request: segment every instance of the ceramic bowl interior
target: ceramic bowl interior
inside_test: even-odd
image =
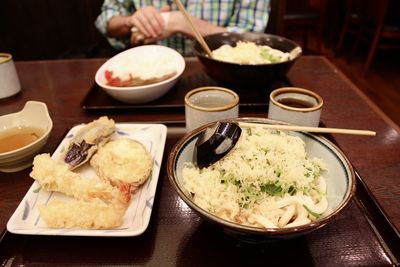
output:
[[[280,239],[289,238],[305,234],[320,228],[325,225],[340,213],[349,202],[353,195],[355,190],[355,179],[354,172],[350,163],[341,150],[324,137],[308,133],[296,132],[290,132],[290,134],[298,136],[305,142],[307,154],[311,157],[317,157],[322,159],[326,164],[328,171],[324,176],[327,182],[327,197],[329,204],[328,210],[317,220],[308,224],[296,227],[286,228],[259,228],[237,224],[220,218],[203,209],[194,203],[192,199],[184,189],[183,184],[182,170],[185,163],[193,161],[193,152],[196,141],[199,135],[203,130],[212,125],[212,123],[201,127],[191,132],[180,140],[173,149],[169,157],[167,170],[170,181],[177,193],[185,203],[202,217],[207,220],[220,225],[226,230],[242,238],[251,240]],[[238,122],[243,121],[269,124],[278,122],[266,119],[248,119],[241,118],[233,120],[224,120]]]
[[[205,36],[204,38],[211,51],[214,50],[225,44],[235,46],[238,41],[254,42],[258,45],[267,45],[285,52],[291,53],[291,60],[278,63],[252,65],[248,64],[241,64],[226,62],[214,59],[207,56],[202,47],[198,41],[194,41],[193,48],[195,53],[202,65],[204,70],[209,76],[222,85],[244,87],[258,87],[267,85],[277,80],[285,79],[287,73],[295,61],[301,56],[302,52],[301,47],[296,43],[290,40],[280,36],[261,33],[249,32],[244,33],[219,33]]]
[[[167,47],[159,45],[145,45],[126,50],[116,55],[105,62],[98,70],[95,75],[95,82],[108,94],[112,97],[122,102],[132,104],[137,104],[149,102],[159,98],[165,94],[175,85],[185,68],[185,62],[183,57],[176,51]],[[129,68],[126,63],[128,59],[133,65],[135,61],[139,61],[143,62],[144,58],[152,62],[161,62],[167,59],[170,65],[173,66],[176,71],[175,75],[165,80],[158,82],[139,86],[123,87],[111,86],[106,83],[105,71],[114,69],[117,66],[122,66]]]
[[[10,129],[20,127],[32,127],[41,129],[43,133],[37,140],[22,147],[8,152],[0,153],[0,171],[7,172],[14,172],[22,170],[30,166],[35,155],[39,153],[43,146],[45,145],[53,127],[53,123],[50,117],[46,104],[38,101],[28,101],[22,110],[16,113],[5,115],[0,117],[0,134]]]

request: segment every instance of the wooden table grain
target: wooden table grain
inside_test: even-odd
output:
[[[324,100],[324,105],[321,120],[326,127],[365,129],[376,131],[377,135],[372,137],[345,135],[333,135],[334,139],[350,160],[356,170],[361,176],[372,196],[396,231],[400,231],[400,129],[349,80],[324,57],[316,56],[303,56],[296,63],[289,72],[288,77],[291,84],[312,90],[321,95]],[[103,112],[91,113],[82,109],[81,104],[94,82],[94,75],[105,59],[80,59],[75,60],[39,61],[16,62],[16,67],[21,83],[22,89],[21,93],[13,97],[0,101],[0,116],[18,111],[22,109],[26,101],[31,100],[43,101],[47,104],[54,126],[49,139],[42,152],[53,152],[69,128],[76,124],[91,121],[101,115],[108,115],[118,122],[178,121],[184,120],[184,111],[154,112],[115,112],[111,113]],[[4,234],[6,227],[6,223],[31,185],[33,181],[29,176],[30,169],[15,173],[0,173],[0,229]],[[187,77],[202,70],[199,64],[195,58],[187,58],[188,64],[183,77]],[[267,110],[240,112],[240,116],[267,117]],[[169,138],[165,152],[169,151],[177,139]],[[187,221],[199,223],[199,219],[189,212]],[[158,185],[157,194],[163,194],[162,190],[167,190]],[[153,229],[143,235],[150,235],[157,229]],[[169,198],[177,198],[177,195],[168,195]],[[135,242],[139,242],[143,237],[137,237]],[[166,154],[162,165],[166,165]],[[157,245],[152,244],[153,249],[157,250]],[[164,254],[169,255],[168,247]],[[142,257],[151,258],[151,254]],[[159,181],[164,184],[168,181]],[[268,102],[267,95],[264,100]],[[182,221],[177,225],[186,223]]]

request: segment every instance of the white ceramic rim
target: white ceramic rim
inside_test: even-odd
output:
[[[8,53],[0,53],[0,64],[7,62],[12,60],[12,55]]]
[[[185,61],[181,54],[175,50],[171,48],[165,46],[159,45],[145,45],[145,46],[135,47],[124,51],[112,57],[105,62],[101,66],[97,71],[95,75],[95,82],[101,87],[111,90],[117,91],[136,90],[145,89],[165,84],[173,80],[178,78],[184,72],[186,65]],[[112,86],[102,83],[101,79],[104,74],[105,69],[109,63],[113,58],[118,57],[125,53],[130,53],[134,49],[142,49],[146,46],[147,47],[160,47],[163,49],[169,50],[178,57],[182,64],[182,69],[178,70],[175,75],[165,80],[155,83],[148,84],[146,85],[126,87],[120,87]]]
[[[194,89],[190,91],[185,95],[184,100],[185,104],[189,106],[194,109],[202,111],[210,112],[223,111],[228,110],[238,105],[239,103],[239,98],[238,94],[231,90],[226,88],[215,86],[205,86],[207,87],[202,87]],[[210,108],[206,107],[203,107],[195,105],[189,101],[190,97],[195,94],[204,91],[223,91],[233,96],[234,98],[232,102],[228,104],[223,106]]]
[[[314,111],[321,109],[323,105],[323,100],[321,96],[314,92],[310,90],[296,87],[284,87],[276,89],[270,93],[270,101],[277,106],[281,107],[283,109],[291,111],[311,112]],[[276,98],[279,94],[280,95],[285,93],[294,93],[307,95],[312,97],[316,99],[317,101],[317,105],[309,108],[298,108],[285,105],[277,101]]]

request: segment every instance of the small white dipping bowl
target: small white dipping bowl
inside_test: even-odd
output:
[[[165,46],[157,45],[145,45],[129,49],[114,56],[104,63],[98,70],[95,76],[95,82],[108,94],[119,101],[130,104],[139,104],[149,102],[159,98],[165,94],[174,86],[178,79],[182,74],[185,68],[185,61],[181,54],[174,50]],[[176,73],[174,76],[162,81],[146,85],[127,87],[120,87],[107,85],[105,74],[105,70],[112,70],[116,68],[129,68],[129,64],[135,64],[135,62],[145,62],[157,68],[157,64],[163,64],[166,60],[175,69]]]
[[[251,242],[256,241],[262,241],[291,238],[303,235],[309,233],[322,227],[331,221],[340,214],[350,201],[355,191],[356,185],[355,177],[353,169],[349,161],[341,150],[331,142],[323,137],[309,133],[297,132],[287,132],[291,135],[300,137],[305,143],[305,149],[310,158],[320,158],[326,165],[327,171],[323,174],[327,184],[327,192],[328,208],[319,219],[310,223],[296,227],[282,228],[261,228],[243,225],[229,221],[223,219],[202,208],[195,203],[190,195],[184,188],[182,171],[186,162],[193,162],[193,156],[195,144],[201,132],[214,123],[210,123],[194,130],[185,136],[175,145],[170,154],[168,159],[167,170],[169,180],[179,196],[185,203],[202,217],[210,222],[215,223],[223,227],[225,231],[232,234],[240,239]],[[222,120],[226,122],[230,121],[235,122],[250,122],[264,124],[277,124],[281,122],[266,119],[256,118],[239,118],[231,120]]]
[[[32,127],[41,129],[43,133],[37,140],[25,146],[8,152],[0,153],[0,171],[5,172],[14,172],[22,170],[31,166],[34,156],[39,153],[42,148],[46,143],[53,126],[53,123],[50,117],[46,104],[42,102],[34,101],[28,101],[20,112],[5,115],[0,117],[0,135],[10,129],[22,127]]]

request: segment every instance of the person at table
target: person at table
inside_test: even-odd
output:
[[[194,36],[190,27],[182,13],[178,11],[178,7],[169,0],[156,0],[152,1],[138,0],[105,0],[102,6],[101,13],[96,19],[95,24],[99,31],[107,37],[110,43],[117,51],[149,42],[149,40],[157,41],[158,43],[175,49],[184,55],[191,55],[191,40]],[[230,0],[219,1],[207,0],[189,0],[182,2],[188,12],[192,17],[196,26],[197,26],[203,36],[210,34],[222,32],[245,32],[249,31],[258,32],[264,32],[268,22],[270,7],[270,0],[261,1],[257,0],[238,1]]]

